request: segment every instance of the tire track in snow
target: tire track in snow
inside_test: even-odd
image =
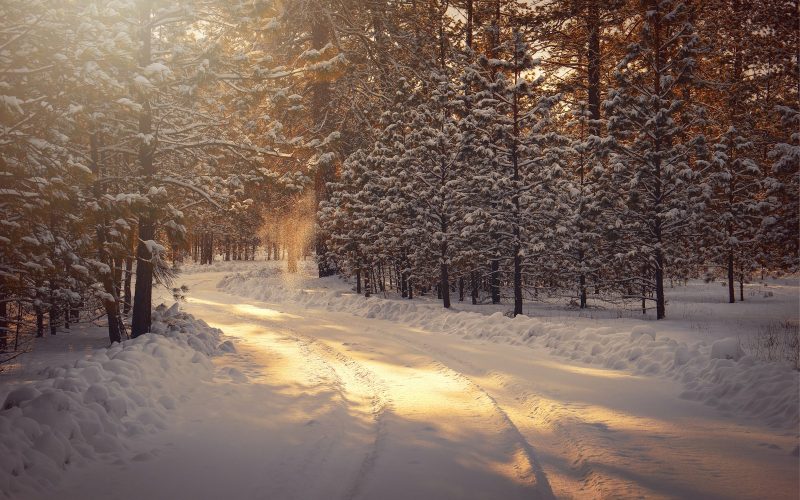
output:
[[[551,431],[556,435],[561,446],[565,445],[572,451],[568,454],[575,457],[570,466],[573,471],[581,477],[581,496],[594,494],[601,497],[610,492],[604,487],[606,478],[594,470],[589,459],[591,447],[584,444],[588,436],[576,436],[569,430],[576,427],[572,425],[564,425],[565,419],[573,423],[577,420],[573,409],[545,403],[545,399],[527,391],[520,391],[518,387],[512,387],[506,377],[495,372],[486,372],[486,376],[495,380],[515,394],[515,398],[524,407],[529,409],[529,414],[517,416],[523,418],[528,417],[539,424],[546,423]],[[462,376],[481,389],[493,402],[529,449],[534,470],[547,482],[547,476],[536,456],[535,452],[508,413],[493,396],[476,382],[462,373]],[[476,372],[480,372],[484,370],[467,361],[457,358],[450,353],[441,351],[424,342],[419,345],[429,352]],[[548,482],[547,486],[550,497],[555,497]]]
[[[607,448],[595,442],[598,440],[597,431],[601,429],[586,421],[580,414],[581,407],[577,405],[554,404],[524,388],[519,384],[508,380],[507,376],[491,371],[487,372],[471,363],[439,350],[426,343],[418,344],[437,356],[445,358],[474,372],[485,372],[487,378],[495,380],[497,384],[509,390],[516,402],[528,411],[525,413],[515,412],[518,420],[525,418],[530,419],[538,428],[545,424],[558,443],[558,447],[569,450],[566,454],[573,459],[569,465],[574,475],[580,478],[579,493],[581,498],[603,498],[620,495],[642,497],[652,493],[641,488],[633,482],[612,478],[595,469],[592,465],[598,457],[596,450]],[[512,425],[524,443],[528,444],[533,462],[543,477],[547,477],[534,451],[522,433],[509,415],[510,410],[504,409],[499,402],[476,382],[467,376],[461,374],[486,393]],[[549,490],[551,497],[553,492]]]
[[[267,326],[293,341],[305,359],[319,371],[325,371],[332,374],[330,384],[337,392],[343,402],[364,401],[371,416],[373,437],[360,466],[344,491],[343,498],[352,499],[386,488],[380,481],[382,476],[366,485],[384,451],[384,445],[391,446],[386,451],[389,455],[381,467],[382,473],[390,463],[397,463],[397,447],[408,449],[403,432],[409,422],[425,423],[426,415],[415,413],[414,401],[408,400],[410,386],[403,387],[403,380],[416,377],[416,373],[435,387],[415,386],[424,390],[418,396],[424,399],[446,397],[449,392],[458,397],[452,404],[451,424],[461,427],[458,419],[464,419],[465,429],[474,427],[487,441],[474,447],[470,441],[455,442],[453,452],[456,467],[461,453],[482,457],[481,463],[504,470],[500,475],[515,478],[513,482],[539,498],[554,498],[547,478],[537,460],[533,449],[509,415],[488,392],[470,378],[418,346],[395,335],[386,336],[406,352],[414,355],[412,365],[395,365],[403,374],[387,373],[391,384],[380,378],[366,364],[373,363],[369,351],[362,353],[368,358],[359,360],[345,354],[329,343],[336,340],[323,335],[319,338],[288,327],[283,323],[248,315],[244,317],[236,315],[240,320]],[[321,321],[311,318],[310,330],[325,329]],[[402,408],[394,408],[394,391],[402,398]],[[484,457],[479,446],[489,446],[490,454]],[[506,436],[499,446],[490,436]],[[426,470],[424,477],[429,478],[434,470]],[[437,420],[427,420],[430,424],[437,425]],[[394,414],[389,422],[386,417],[389,413]],[[441,378],[437,382],[434,375],[438,373]],[[465,406],[466,399],[472,402]],[[438,402],[446,404],[446,399]],[[367,345],[374,345],[368,340]]]
[[[371,408],[371,414],[374,424],[374,437],[371,445],[365,456],[357,473],[344,497],[349,500],[357,497],[365,480],[374,466],[379,454],[385,431],[385,416],[391,402],[387,387],[375,375],[361,363],[326,344],[315,339],[292,330],[293,334],[311,350],[316,349],[337,360],[343,368],[350,372],[351,378],[359,384],[363,384],[372,392],[372,396],[368,398]],[[340,378],[342,396],[346,398],[347,386]],[[324,356],[320,356],[324,363]],[[331,364],[327,364],[335,371]]]
[[[449,366],[437,358],[447,358],[460,362],[448,354],[440,352],[426,343],[414,344],[399,336],[392,335],[392,337],[414,350],[432,358],[435,364],[439,366],[442,372],[446,373],[450,376],[457,379],[480,394],[500,417],[524,453],[530,471],[517,470],[523,480],[528,474],[532,472],[537,490],[542,494],[542,498],[555,498],[547,477],[536,456],[536,452],[510,417],[506,411],[490,393],[466,374]]]
[[[247,314],[224,311],[224,315],[243,323],[259,325],[270,331],[271,342],[264,343],[263,338],[255,344],[245,335],[238,340],[249,348],[269,351],[271,355],[281,357],[291,356],[277,344],[285,343],[295,347],[305,363],[302,369],[310,386],[325,386],[334,390],[338,397],[338,402],[347,413],[360,410],[355,403],[366,401],[369,409],[368,414],[372,422],[373,437],[350,484],[344,490],[343,499],[351,500],[357,496],[363,483],[377,459],[385,427],[383,417],[390,406],[387,390],[373,373],[355,360],[312,337],[300,333],[296,330],[266,319]],[[321,470],[341,438],[343,430],[340,425],[339,432],[332,438],[326,435],[309,450],[301,461],[299,473],[312,473],[316,470]],[[247,365],[252,365],[249,371],[270,370],[270,366],[265,366],[239,352],[238,357]],[[284,493],[291,493],[288,481],[292,478],[285,477],[280,480],[285,484]],[[291,497],[302,499],[307,498],[301,494]]]

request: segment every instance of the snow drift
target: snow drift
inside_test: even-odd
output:
[[[657,326],[641,325],[630,327],[607,319],[588,323],[562,322],[525,316],[508,317],[499,312],[489,315],[471,312],[446,311],[437,305],[375,297],[367,298],[350,292],[334,281],[316,281],[306,289],[276,279],[273,268],[225,276],[217,286],[227,292],[269,302],[293,302],[302,306],[345,312],[359,316],[399,322],[433,332],[458,335],[464,338],[547,349],[554,355],[574,361],[642,375],[670,377],[682,381],[684,388],[682,398],[701,402],[731,413],[753,417],[772,427],[795,430],[800,422],[800,405],[798,393],[800,374],[787,364],[764,362],[743,354],[736,339],[725,339],[710,345],[701,341],[689,343],[677,341],[659,334]]]
[[[0,494],[10,498],[22,498],[55,484],[65,468],[96,460],[113,460],[128,448],[128,442],[143,434],[160,430],[166,426],[169,412],[199,381],[213,377],[213,365],[208,357],[227,347],[220,344],[221,331],[210,327],[206,323],[180,311],[176,304],[171,307],[160,306],[154,311],[151,333],[95,352],[90,358],[78,360],[72,365],[47,368],[43,374],[45,378],[16,389],[9,393],[0,412]]]

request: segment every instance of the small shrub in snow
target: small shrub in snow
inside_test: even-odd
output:
[[[773,321],[760,329],[758,333],[745,341],[744,346],[747,353],[761,360],[775,362],[789,362],[796,370],[800,370],[800,329],[798,323],[793,321]]]

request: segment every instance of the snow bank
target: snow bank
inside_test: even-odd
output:
[[[191,274],[211,272],[240,272],[243,270],[261,270],[268,263],[264,261],[228,261],[216,260],[209,264],[198,264],[190,262],[180,264],[179,268],[180,274]],[[281,264],[286,265],[282,261]],[[275,272],[279,271],[275,268]]]
[[[327,290],[318,288],[326,281],[307,282],[314,288],[293,287],[280,280],[268,279],[275,274],[273,269],[226,276],[217,286],[227,292],[271,302],[293,302],[303,306],[345,312],[359,316],[400,322],[429,331],[456,335],[470,339],[546,348],[553,354],[570,360],[638,374],[673,378],[684,384],[682,398],[699,401],[732,413],[754,417],[773,427],[796,429],[800,421],[800,405],[799,400],[800,374],[788,365],[758,361],[743,354],[736,339],[720,340],[711,347],[704,342],[679,342],[660,334],[655,327],[642,325],[631,327],[612,320],[588,321],[560,321],[524,316],[510,318],[499,312],[489,315],[470,312],[447,311],[436,305],[375,297],[365,298],[334,286]]]
[[[741,347],[739,340],[734,338],[726,338],[724,339],[718,340],[712,343],[711,348],[710,357],[713,359],[730,359],[738,361],[745,355]]]
[[[10,498],[22,498],[56,483],[65,468],[96,460],[115,460],[118,454],[128,449],[128,442],[143,434],[165,428],[169,410],[175,408],[177,402],[201,380],[211,379],[214,367],[208,358],[220,349],[221,332],[179,310],[177,304],[170,308],[159,306],[153,313],[152,333],[98,350],[90,357],[62,367],[52,367],[45,370],[45,378],[9,392],[0,412],[0,495]]]

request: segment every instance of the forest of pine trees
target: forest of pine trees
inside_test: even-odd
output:
[[[390,66],[376,76],[369,90],[381,114],[358,149],[343,155],[342,172],[320,214],[321,227],[330,237],[328,258],[344,273],[358,277],[392,272],[403,295],[434,290],[448,308],[451,290],[498,303],[507,292],[515,315],[523,312],[523,300],[535,300],[541,295],[566,298],[581,308],[609,301],[631,301],[666,318],[665,287],[677,280],[720,277],[727,281],[728,301],[744,300],[743,284],[758,274],[796,271],[798,262],[798,52],[800,45],[797,2],[689,1],[613,1],[527,2],[466,0],[452,3],[429,3],[423,15],[416,3],[389,4],[408,25],[399,26],[373,25],[375,40],[392,47],[414,46],[410,53],[384,55],[380,64]]]
[[[435,292],[446,308],[455,300],[513,304],[513,314],[521,314],[524,302],[554,297],[581,308],[622,301],[667,317],[669,283],[690,278],[723,278],[729,302],[744,300],[743,285],[757,276],[798,270],[798,194],[800,190],[800,7],[796,0],[578,0],[532,2],[508,0],[122,0],[6,0],[0,10],[0,352],[22,327],[40,335],[99,312],[107,317],[111,342],[149,331],[153,284],[171,284],[179,260],[243,259],[288,257],[290,271],[310,251],[317,255],[320,277],[337,273],[354,278],[358,291],[370,295],[392,283],[405,298]]]

